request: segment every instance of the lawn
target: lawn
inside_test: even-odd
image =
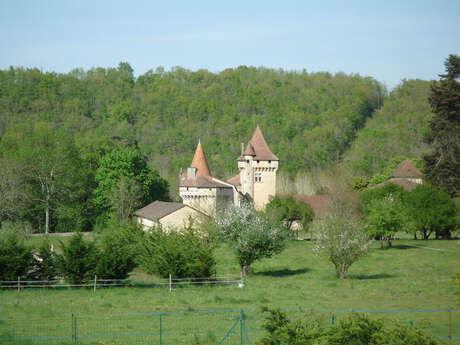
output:
[[[212,287],[191,287],[179,288],[171,292],[166,288],[120,288],[100,289],[94,293],[91,289],[68,290],[44,290],[0,291],[0,315],[23,318],[23,320],[0,319],[0,336],[37,335],[62,334],[66,337],[71,330],[70,314],[79,314],[78,318],[80,334],[158,333],[159,329],[159,316],[155,314],[147,315],[133,314],[140,312],[190,311],[190,314],[172,314],[163,316],[163,332],[177,333],[188,331],[204,331],[196,336],[208,339],[212,343],[218,341],[238,317],[239,313],[191,313],[196,310],[245,309],[246,325],[252,340],[261,334],[250,330],[260,330],[262,316],[259,310],[263,307],[299,309],[299,307],[312,308],[365,310],[432,310],[459,309],[460,298],[450,279],[454,273],[460,271],[460,244],[459,240],[447,241],[398,240],[394,242],[393,248],[381,250],[376,242],[369,254],[351,267],[348,279],[341,281],[335,278],[332,264],[312,253],[313,244],[309,241],[292,241],[284,252],[272,258],[255,263],[243,289],[234,286]],[[373,315],[399,319],[416,325],[436,335],[449,335],[448,313],[383,313]],[[216,252],[218,275],[239,276],[239,268],[230,247],[222,246]],[[143,344],[151,341],[129,338],[115,338],[114,344]],[[453,335],[460,337],[460,313],[453,313]],[[163,344],[185,343],[196,343],[196,339],[189,336],[180,341],[169,334],[170,341]],[[321,312],[325,320],[329,320],[332,316],[340,318],[346,313]],[[104,343],[105,339],[88,339],[77,342],[81,344]],[[219,335],[211,334],[207,330],[220,330]],[[34,327],[24,330],[26,322]],[[63,344],[70,341],[62,340]]]

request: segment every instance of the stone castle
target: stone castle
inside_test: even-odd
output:
[[[179,194],[185,204],[206,214],[212,216],[218,211],[233,205],[238,206],[243,202],[252,202],[257,210],[264,209],[271,196],[275,196],[276,188],[276,176],[279,160],[271,151],[266,142],[259,126],[257,126],[250,141],[237,160],[239,173],[227,181],[220,180],[212,176],[203,148],[199,141],[190,167],[185,170],[181,169],[180,176]]]

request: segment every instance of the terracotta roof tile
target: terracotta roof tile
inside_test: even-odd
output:
[[[320,216],[329,210],[330,207],[332,203],[332,199],[330,195],[293,195],[294,200],[299,201],[299,200],[304,202],[310,205],[312,208],[316,217]]]
[[[238,174],[234,176],[228,180],[227,179],[227,183],[234,185],[234,186],[241,185],[241,183],[240,174]]]
[[[212,176],[206,159],[204,151],[200,142],[199,142],[196,149],[191,165],[191,167],[196,168],[197,170],[196,175],[197,177],[202,176]]]
[[[254,160],[270,160],[279,161],[278,157],[272,153],[265,140],[261,130],[258,124],[254,132],[252,137],[247,146],[245,151],[242,156],[240,156],[238,160],[244,160],[243,156],[249,154],[254,156]],[[251,153],[251,149],[255,153],[253,154]]]
[[[188,187],[207,188],[231,188],[231,186],[226,185],[215,180],[210,176],[198,176],[192,179],[185,179],[180,182],[180,187]]]
[[[410,161],[406,159],[396,168],[391,177],[394,178],[422,178],[422,174]]]

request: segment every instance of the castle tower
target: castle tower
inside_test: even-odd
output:
[[[269,197],[275,195],[276,191],[276,173],[278,169],[279,160],[271,151],[266,142],[259,126],[257,126],[250,141],[248,143],[245,150],[238,159],[238,167],[240,172],[239,177],[239,190],[245,197],[253,202],[256,209],[264,209],[269,201]],[[230,179],[234,180],[235,178]]]
[[[216,211],[224,209],[233,203],[234,187],[229,184],[212,177],[202,145],[199,141],[196,150],[190,166],[185,172],[181,170],[180,177],[179,194],[182,199],[184,204],[188,205],[210,216],[214,215]]]

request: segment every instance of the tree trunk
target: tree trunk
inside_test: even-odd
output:
[[[383,241],[384,240],[382,235],[380,238],[380,249],[383,249],[384,248]]]
[[[244,276],[248,276],[248,275],[250,271],[250,265],[243,265],[241,268],[242,272]]]
[[[47,203],[45,211],[45,233],[48,234],[49,230],[49,206]]]
[[[414,240],[417,240],[417,234],[415,231],[414,236]]]
[[[387,240],[388,244],[388,247],[391,248],[392,246],[392,239],[390,235]]]

